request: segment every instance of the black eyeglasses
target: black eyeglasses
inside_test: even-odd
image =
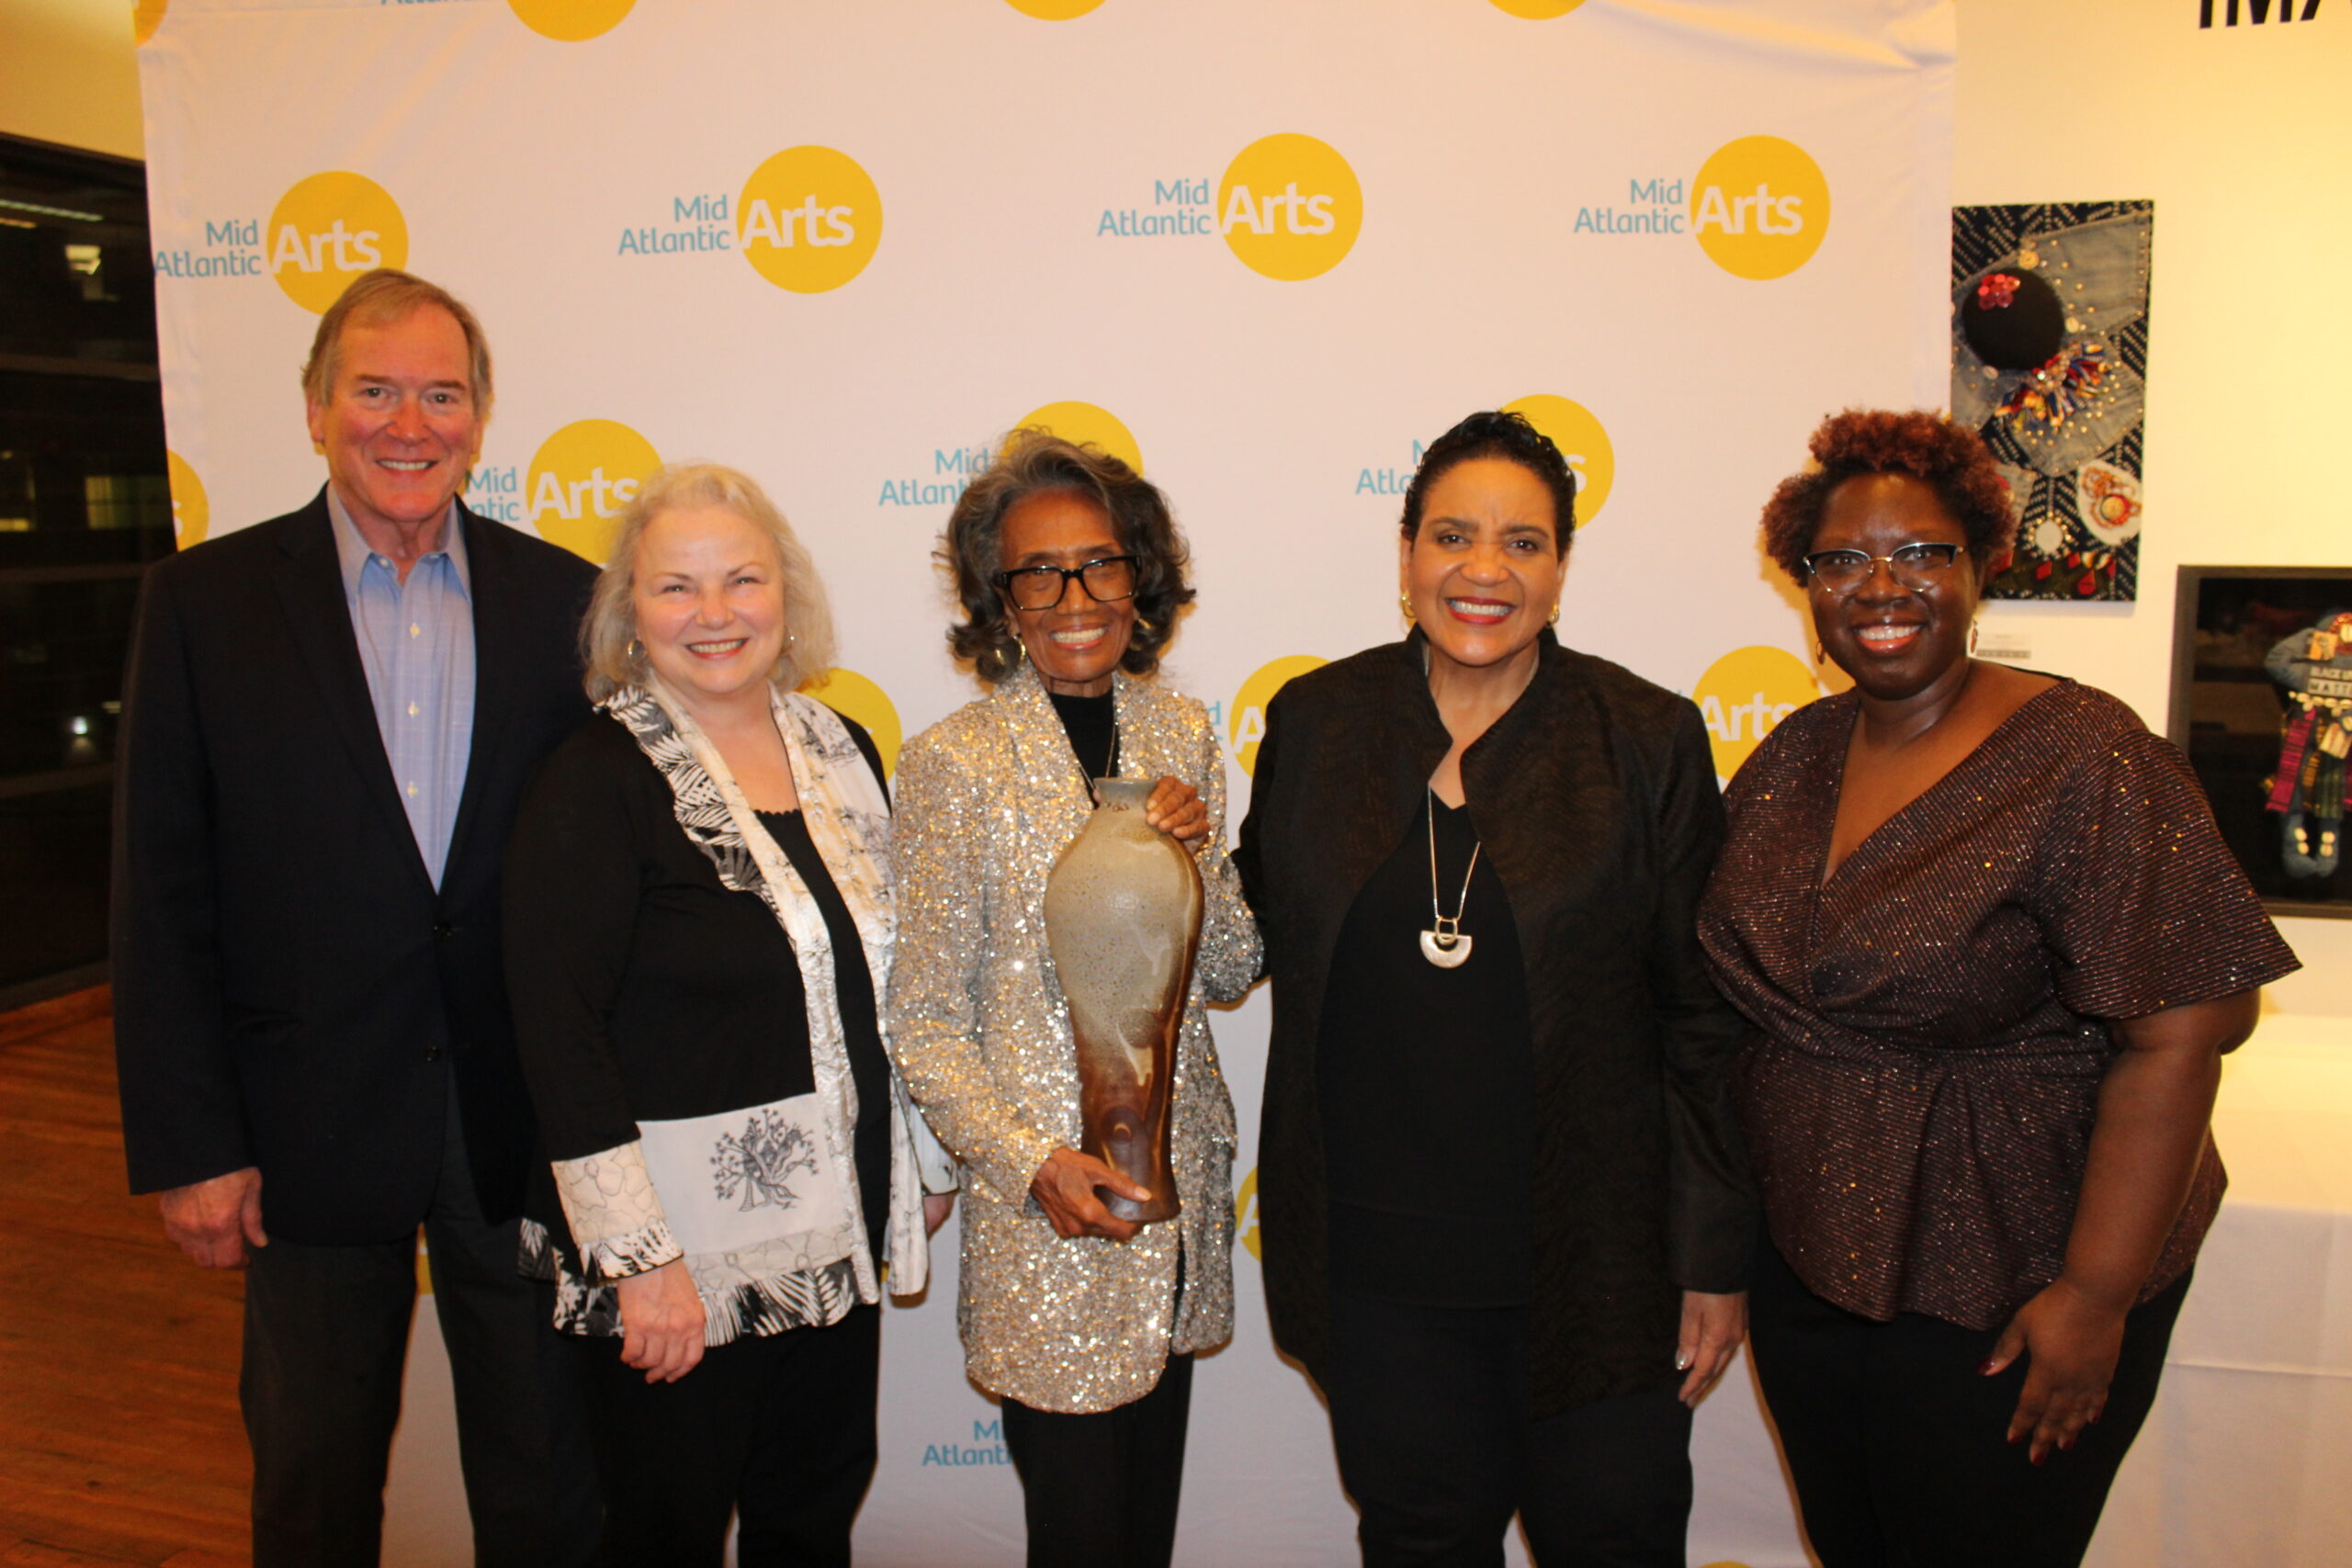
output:
[[[1001,571],[992,580],[1020,610],[1049,609],[1062,601],[1069,581],[1076,579],[1096,603],[1112,603],[1130,598],[1136,589],[1136,557],[1129,554],[1092,559],[1069,569],[1043,565]]]
[[[1811,578],[1828,592],[1840,596],[1855,592],[1869,580],[1876,563],[1884,562],[1894,581],[1911,591],[1928,591],[1948,581],[1950,573],[1963,547],[1941,542],[1917,542],[1902,546],[1887,556],[1874,556],[1859,549],[1832,549],[1805,556],[1803,561]]]

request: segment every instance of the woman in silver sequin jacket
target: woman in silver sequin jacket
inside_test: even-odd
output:
[[[1244,994],[1259,969],[1261,944],[1226,852],[1223,754],[1202,705],[1148,681],[1189,590],[1183,544],[1158,491],[1116,457],[1024,431],[960,499],[944,543],[966,615],[950,643],[994,689],[910,742],[897,773],[896,859],[901,926],[888,1008],[891,1053],[931,1126],[967,1168],[958,1314],[970,1377],[1003,1400],[1003,1432],[1024,1483],[1032,1563],[1167,1562],[1173,1539],[1192,1354],[1230,1337],[1234,1115],[1204,1008]],[[1172,1143],[1182,1215],[1138,1230],[1106,1212],[1096,1188],[1144,1193],[1082,1153],[1074,1040],[1046,943],[1043,900],[1052,865],[1090,818],[1094,774],[1161,779],[1147,817],[1194,848],[1204,893],[1203,931],[1175,1066]]]

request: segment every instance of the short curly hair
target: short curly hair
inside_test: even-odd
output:
[[[1036,427],[1009,433],[995,457],[960,495],[946,525],[936,558],[952,571],[965,619],[950,627],[947,640],[956,658],[970,660],[978,678],[993,685],[1017,669],[1023,654],[1004,596],[993,579],[1001,569],[1002,525],[1012,507],[1035,495],[1057,491],[1077,494],[1102,508],[1124,551],[1136,557],[1136,621],[1119,665],[1133,675],[1155,671],[1181,610],[1196,597],[1188,581],[1189,551],[1161,491],[1118,457],[1090,445],[1077,445]]]
[[[1814,466],[1781,481],[1762,512],[1761,529],[1765,554],[1802,586],[1806,579],[1804,562],[1833,491],[1847,479],[1866,475],[1899,472],[1930,485],[1946,512],[1963,530],[1970,556],[1983,565],[2007,553],[2014,544],[2018,523],[2007,487],[1984,443],[1975,432],[1928,411],[1849,410],[1827,418],[1809,438]]]
[[[1565,558],[1575,530],[1576,479],[1556,445],[1519,412],[1483,410],[1464,417],[1427,448],[1405,494],[1400,524],[1401,536],[1408,544],[1416,538],[1430,488],[1453,468],[1472,459],[1496,458],[1517,463],[1544,483],[1554,498],[1556,555]]]

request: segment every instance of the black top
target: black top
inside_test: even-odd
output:
[[[1089,780],[1114,777],[1118,758],[1114,697],[1108,690],[1096,696],[1047,694],[1069,739],[1076,757]]]
[[[854,921],[810,837],[802,811],[758,812],[758,819],[808,886],[824,919],[833,956],[835,990],[858,1111],[853,1135],[853,1154],[872,1255],[877,1260],[885,1257],[883,1239],[887,1228],[889,1168],[889,1077],[886,1055],[879,1037],[876,992]],[[807,1054],[805,1011],[796,1015],[797,1048]],[[778,936],[786,934],[771,919]]]
[[[1523,1305],[1529,1301],[1533,1172],[1533,1081],[1526,980],[1508,896],[1487,856],[1477,856],[1460,927],[1472,951],[1460,967],[1444,968],[1423,960],[1419,934],[1431,928],[1429,811],[1423,810],[1351,906],[1332,958],[1317,1069],[1329,1196],[1330,1275],[1333,1288],[1411,1304],[1456,1307]],[[1476,840],[1467,809],[1434,803],[1438,907],[1453,914]]]
[[[506,862],[506,960],[522,1054],[549,1158],[575,1159],[635,1140],[638,1120],[687,1119],[810,1093],[815,1086],[807,1032],[804,987],[790,940],[760,897],[729,890],[677,823],[671,787],[621,723],[600,714],[557,749],[540,773],[514,829]],[[797,812],[759,815],[815,897],[832,940],[837,993],[859,1110],[853,1154],[871,1235],[887,1222],[889,1087],[871,976],[852,919]],[[568,1235],[545,1161],[540,1162],[527,1211],[560,1238]],[[879,780],[880,765],[865,730],[843,720]]]

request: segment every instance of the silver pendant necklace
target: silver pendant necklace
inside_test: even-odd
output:
[[[1471,880],[1482,845],[1475,842],[1453,917],[1444,917],[1440,905],[1434,829],[1437,799],[1430,790],[1428,812],[1432,928],[1419,933],[1420,953],[1430,964],[1449,969],[1460,966],[1470,956],[1474,939],[1459,931]]]

